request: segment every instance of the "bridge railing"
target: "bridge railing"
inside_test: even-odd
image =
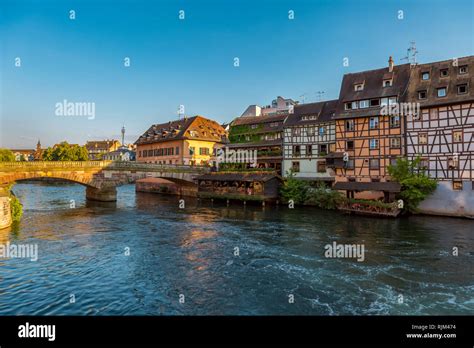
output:
[[[113,170],[158,171],[171,171],[194,172],[205,173],[210,171],[210,167],[200,166],[179,165],[171,164],[155,164],[129,161],[32,161],[30,162],[27,161],[23,162],[0,162],[0,172],[3,169],[9,171],[33,170],[62,169],[71,170],[78,169],[97,168]]]
[[[172,170],[186,171],[199,172],[209,172],[211,167],[201,166],[180,165],[174,164],[159,164],[147,163],[128,161],[116,161],[107,166],[108,169],[119,170]]]
[[[0,162],[0,168],[4,167],[9,168],[52,168],[50,167],[59,168],[87,168],[106,167],[110,165],[114,161],[18,161],[14,162]]]

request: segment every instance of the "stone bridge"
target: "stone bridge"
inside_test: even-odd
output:
[[[211,170],[207,167],[195,166],[148,164],[137,162],[93,161],[36,161],[32,162],[0,162],[0,186],[6,186],[19,181],[42,178],[50,178],[66,180],[86,186],[86,199],[101,201],[116,201],[116,187],[125,184],[132,183],[139,179],[150,177],[163,178],[179,184],[185,182],[194,183],[194,178]]]

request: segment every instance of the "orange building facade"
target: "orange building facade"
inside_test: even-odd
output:
[[[216,122],[205,118],[201,116],[195,116],[190,118],[185,117],[183,119],[161,124],[152,125],[136,142],[137,148],[137,161],[147,163],[181,165],[216,165],[216,153],[217,149],[223,146],[226,139],[226,131]]]
[[[395,66],[390,56],[388,67],[380,69],[356,73],[346,74],[343,79],[338,104],[335,115],[336,129],[336,151],[328,155],[327,162],[329,168],[335,169],[335,188],[342,187],[348,191],[348,196],[354,197],[355,192],[359,198],[379,198],[383,192],[388,200],[388,192],[384,191],[384,184],[389,191],[393,185],[387,184],[391,181],[388,171],[388,166],[395,163],[397,159],[405,155],[406,139],[405,134],[406,122],[400,105],[407,99],[407,89],[411,72],[410,64]],[[371,183],[377,192],[370,192]],[[370,191],[365,193],[361,191]]]

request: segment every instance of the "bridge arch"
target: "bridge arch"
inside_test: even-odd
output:
[[[90,177],[85,176],[72,172],[55,172],[51,173],[35,172],[16,172],[6,176],[2,176],[0,184],[3,185],[9,185],[13,183],[18,182],[29,180],[54,179],[61,180],[82,185],[88,187],[92,187],[99,188],[96,182]]]

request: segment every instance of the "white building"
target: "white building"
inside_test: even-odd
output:
[[[406,135],[407,139],[407,157],[412,160],[420,156],[421,160],[420,165],[430,176],[438,181],[438,187],[434,194],[421,203],[420,208],[422,212],[432,214],[474,217],[474,83],[474,56],[470,56],[451,60],[417,65],[413,67],[409,90],[409,101],[420,105],[420,114],[415,117],[407,117]]]
[[[279,96],[272,101],[271,105],[261,106],[253,104],[248,106],[246,110],[242,113],[241,117],[250,117],[263,116],[277,114],[284,114],[291,113],[293,108],[299,103],[290,98],[284,98]]]
[[[298,105],[294,107],[294,112],[287,117],[284,126],[283,153],[283,175],[287,176],[291,170],[297,178],[313,181],[334,181],[334,173],[332,169],[326,168],[326,163],[325,156],[329,153],[335,151],[335,122],[333,119],[338,100],[331,101],[321,102]]]

